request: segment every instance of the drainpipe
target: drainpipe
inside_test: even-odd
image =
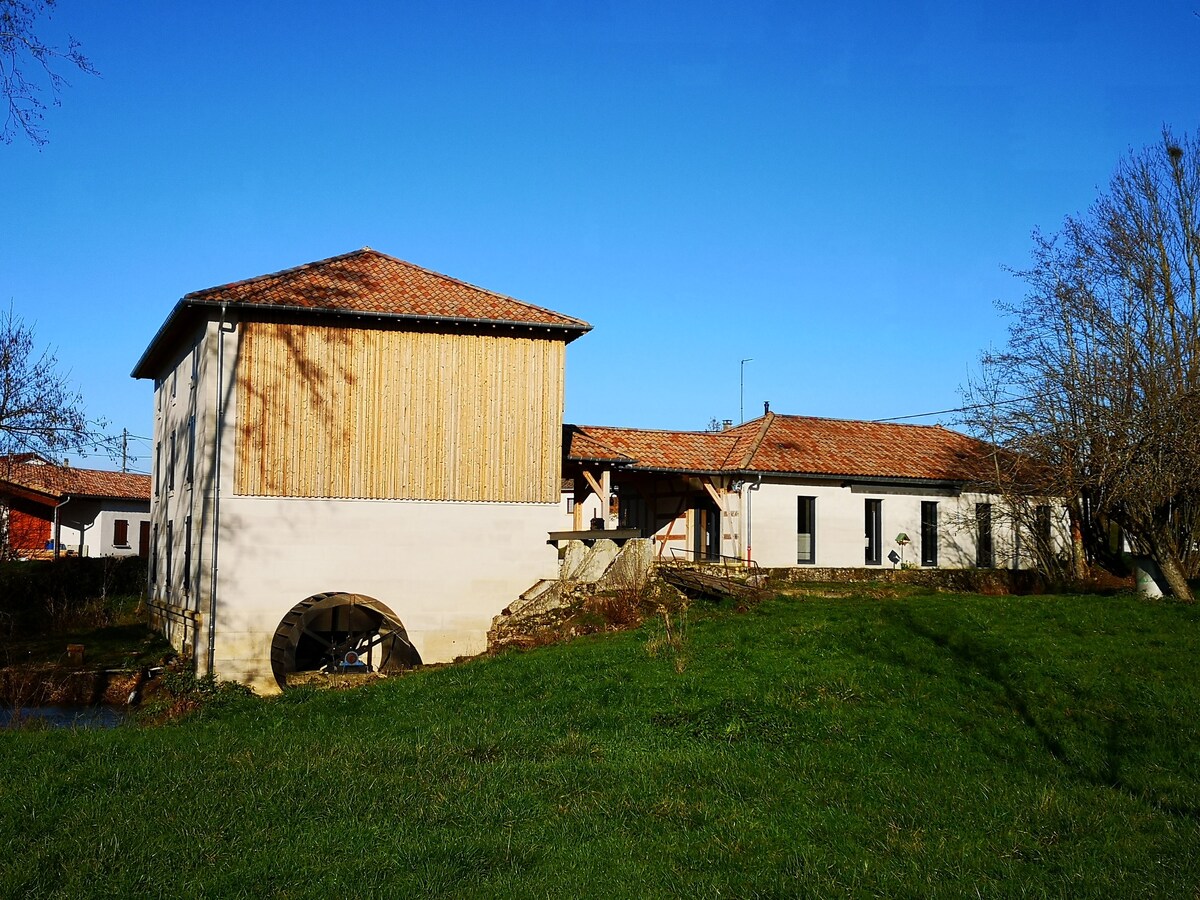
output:
[[[219,514],[221,475],[222,444],[224,425],[223,379],[224,361],[224,343],[226,304],[222,302],[218,331],[218,359],[216,400],[217,406],[214,459],[214,480],[210,585],[208,620],[208,675],[215,677],[215,632],[217,589],[219,534]]]
[[[752,484],[747,484],[746,492],[746,557],[747,561],[752,561],[752,509],[751,496],[750,492],[757,491],[761,488],[762,477],[761,474],[757,476],[757,481]]]
[[[66,498],[55,506],[53,518],[53,530],[54,538],[53,559],[58,560],[60,553],[60,521],[59,510],[64,506],[71,501],[72,497],[69,494]]]

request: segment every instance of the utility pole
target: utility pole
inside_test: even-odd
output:
[[[122,473],[127,473],[127,463],[128,455],[127,451],[128,447],[128,432],[127,428],[123,428],[122,439]]]
[[[744,367],[746,362],[753,361],[751,357],[740,360],[740,385],[739,408],[739,413],[740,419],[739,424],[744,423]]]

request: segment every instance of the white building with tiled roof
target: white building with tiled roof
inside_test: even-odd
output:
[[[44,558],[65,554],[85,556],[113,556],[146,555],[149,551],[150,477],[139,474],[86,469],[56,464],[30,453],[0,458],[0,535],[5,556],[21,558]]]
[[[949,568],[1025,568],[1034,565],[1039,551],[1062,552],[1067,546],[1067,524],[1062,504],[1050,498],[1024,497],[1020,511],[986,490],[989,466],[996,464],[993,449],[981,441],[942,427],[769,414],[721,432],[670,431],[598,426],[564,427],[564,475],[573,479],[572,508],[583,513],[605,509],[607,526],[631,529],[654,540],[659,558],[707,559],[721,556],[752,560],[765,567],[889,568],[897,565]]]
[[[155,381],[155,427],[150,602],[172,643],[195,658],[197,670],[273,691],[296,670],[351,663],[356,653],[374,667],[449,660],[484,650],[491,618],[538,578],[554,576],[557,556],[545,539],[559,523],[565,345],[591,328],[587,323],[420,268],[368,248],[284,271],[187,294],[175,305],[132,373]]]

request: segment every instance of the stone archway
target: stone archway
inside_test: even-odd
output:
[[[289,674],[307,671],[335,671],[338,667],[352,664],[383,672],[400,670],[422,664],[420,656],[409,640],[405,628],[396,615],[382,602],[363,595],[343,592],[329,592],[312,596],[294,606],[281,620],[272,640],[271,649],[272,672],[280,688],[286,688]]]

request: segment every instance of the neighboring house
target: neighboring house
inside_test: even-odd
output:
[[[445,661],[484,650],[491,619],[537,579],[555,576],[556,554],[546,535],[561,524],[561,449],[565,345],[590,329],[587,323],[431,272],[368,248],[303,266],[186,295],[178,302],[132,372],[134,377],[154,379],[155,429],[150,605],[173,645],[195,657],[197,671],[274,691],[290,674],[361,654],[375,666]]]
[[[932,567],[1028,567],[1034,562],[1033,541],[1063,549],[1067,525],[1061,504],[1042,501],[1031,510],[1032,527],[1023,531],[1002,501],[979,486],[992,454],[987,444],[939,426],[903,425],[770,414],[720,432],[689,432],[567,425],[564,430],[564,476],[574,480],[575,529],[587,529],[582,510],[607,509],[606,527],[633,529],[654,540],[659,558],[714,559],[722,556],[755,560],[761,566],[888,567],[899,564]]]
[[[33,454],[20,454],[0,458],[0,493],[7,555],[19,558],[44,558],[57,555],[104,556],[146,555],[149,550],[150,476],[61,466]]]

